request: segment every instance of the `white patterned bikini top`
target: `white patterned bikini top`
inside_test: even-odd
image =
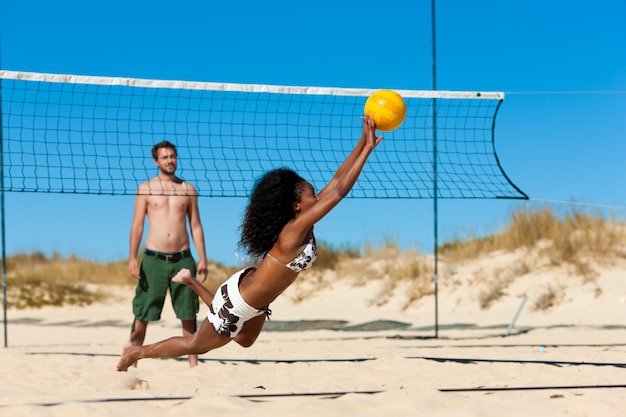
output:
[[[306,270],[310,268],[316,259],[317,255],[317,251],[315,238],[312,237],[299,255],[290,262],[286,264],[276,258],[269,253],[265,254],[275,261],[296,272],[300,272]]]

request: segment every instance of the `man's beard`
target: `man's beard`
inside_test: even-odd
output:
[[[172,175],[175,173],[176,167],[174,166],[172,167],[160,167],[160,172],[167,175]]]

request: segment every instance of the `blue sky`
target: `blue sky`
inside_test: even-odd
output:
[[[3,2],[0,8],[0,65],[1,69],[75,74],[257,84],[404,89],[432,89],[431,2],[425,0],[389,2],[364,0],[300,2],[286,1],[152,1],[23,1]],[[442,90],[501,91],[507,95],[496,120],[496,149],[502,166],[513,182],[532,198],[528,201],[470,200],[438,200],[439,243],[471,233],[492,233],[505,225],[512,210],[549,205],[560,211],[575,208],[626,218],[626,193],[622,184],[626,176],[626,4],[623,0],[506,2],[495,0],[440,0],[436,2],[437,88]],[[5,194],[6,254],[36,250],[104,261],[127,259],[129,231],[134,199],[126,197],[17,193]],[[424,252],[433,251],[433,200],[379,200],[347,199],[315,228],[318,238],[339,246],[383,245],[388,238],[405,248],[414,247]],[[233,198],[200,199],[208,258],[235,265],[237,230],[246,200]]]

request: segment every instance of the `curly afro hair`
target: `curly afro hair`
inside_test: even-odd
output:
[[[287,168],[280,168],[268,172],[257,181],[254,187],[240,227],[241,235],[239,246],[249,255],[257,259],[271,249],[283,227],[296,216],[292,204],[300,201],[304,187],[305,180],[292,170]]]

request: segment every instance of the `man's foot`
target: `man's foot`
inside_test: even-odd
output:
[[[182,268],[172,279],[172,281],[176,283],[181,284],[188,286],[192,283],[194,279],[191,274],[190,270],[186,268]]]
[[[132,351],[140,347],[135,346],[131,342],[127,342],[124,346],[120,358],[116,367],[117,371],[126,372],[128,368],[132,365],[136,365],[137,359],[132,357]]]

